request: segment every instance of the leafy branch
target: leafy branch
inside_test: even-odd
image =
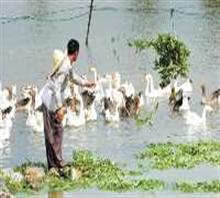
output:
[[[188,60],[190,53],[189,49],[186,46],[183,42],[177,39],[177,37],[170,34],[159,34],[157,38],[150,40],[144,39],[140,39],[132,40],[134,41],[128,43],[129,46],[135,48],[137,53],[139,53],[144,50],[149,48],[153,48],[156,51],[157,55],[154,62],[154,66],[153,69],[157,71],[159,74],[161,79],[160,86],[164,87],[169,84],[172,80],[172,79],[176,79],[178,76],[185,77],[186,77],[189,72],[190,65],[188,64]]]

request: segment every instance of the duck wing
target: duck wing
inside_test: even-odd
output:
[[[16,102],[16,108],[22,107],[28,104],[30,100],[30,98],[28,97],[23,99],[22,99]]]
[[[220,96],[220,88],[216,90],[212,93],[211,97],[212,99],[217,98]]]
[[[12,106],[10,106],[6,108],[7,109],[2,110],[2,117],[5,118],[8,113],[9,115],[12,110]]]

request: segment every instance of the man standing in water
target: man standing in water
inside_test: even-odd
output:
[[[59,58],[58,62],[55,66],[53,73],[49,77],[48,82],[45,86],[42,92],[42,107],[43,111],[44,127],[45,141],[47,161],[49,169],[54,168],[61,168],[65,165],[62,156],[62,152],[63,130],[62,121],[65,113],[65,109],[63,105],[64,100],[63,93],[67,85],[68,81],[69,81],[78,85],[83,86],[89,87],[94,86],[94,83],[88,82],[77,76],[77,78],[73,78],[72,71],[72,64],[77,60],[79,51],[79,44],[77,40],[71,38],[67,45],[67,54],[62,56],[57,56],[58,54],[56,50],[54,51],[53,60]]]

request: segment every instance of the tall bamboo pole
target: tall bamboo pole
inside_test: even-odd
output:
[[[90,27],[91,21],[92,12],[93,8],[93,1],[95,0],[91,0],[90,6],[89,19],[87,29],[87,31],[85,43],[88,48],[88,40]]]

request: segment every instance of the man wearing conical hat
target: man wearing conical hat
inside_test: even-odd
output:
[[[94,86],[94,83],[89,82],[84,80],[78,76],[74,75],[74,79],[72,73],[72,65],[77,59],[79,51],[79,43],[75,39],[71,39],[67,45],[67,52],[65,53],[59,50],[54,50],[53,57],[53,66],[52,64],[53,69],[52,73],[49,75],[47,84],[43,87],[41,95],[43,115],[44,121],[44,131],[45,137],[46,153],[48,165],[48,169],[55,168],[63,168],[64,164],[62,156],[62,148],[63,130],[62,121],[65,113],[65,109],[63,106],[64,99],[63,97],[63,93],[67,85],[68,81],[70,81],[78,85],[83,86],[89,87]]]

